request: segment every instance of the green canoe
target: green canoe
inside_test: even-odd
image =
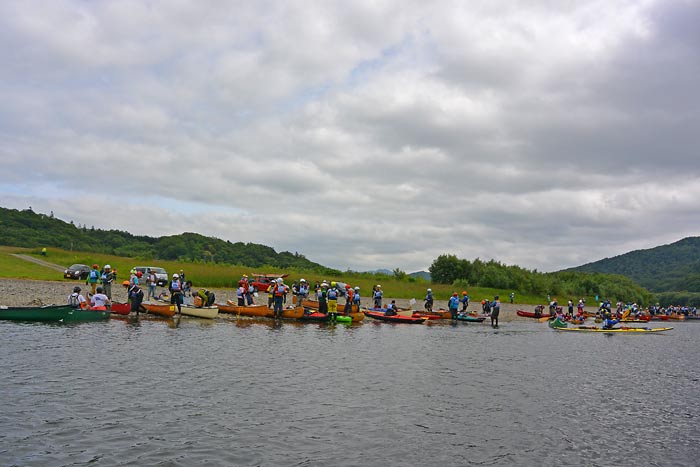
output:
[[[109,319],[110,311],[100,311],[76,309],[68,305],[50,305],[39,307],[0,307],[0,319],[4,320],[25,321],[54,322],[70,322],[95,321]]]
[[[558,331],[588,332],[611,333],[643,333],[667,331],[673,329],[672,327],[648,328],[626,327],[607,329],[600,328],[595,326],[584,326],[568,327],[568,324],[558,318],[549,322],[549,327]]]

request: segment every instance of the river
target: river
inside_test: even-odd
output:
[[[560,334],[537,322],[514,321],[494,331],[487,325],[436,323],[417,325],[393,324],[367,321],[355,326],[266,322],[252,319],[208,321],[184,318],[177,328],[172,321],[141,318],[72,325],[24,324],[0,321],[0,391],[4,398],[0,415],[0,466],[151,466],[231,465],[250,466],[564,465],[698,465],[700,368],[695,360],[699,350],[700,323],[676,323],[673,331],[651,335]]]

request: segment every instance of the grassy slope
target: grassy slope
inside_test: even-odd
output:
[[[13,278],[66,281],[59,272],[13,257],[10,253],[20,253],[29,254],[53,263],[68,266],[75,263],[91,265],[95,263],[100,265],[109,264],[118,271],[118,280],[128,279],[128,271],[135,266],[157,266],[165,268],[169,274],[183,270],[196,288],[200,286],[212,288],[235,288],[237,282],[243,274],[264,273],[289,273],[288,284],[303,277],[312,284],[316,281],[329,280],[337,280],[361,287],[361,295],[367,298],[374,284],[381,283],[386,297],[405,299],[415,298],[420,306],[427,288],[432,288],[436,299],[446,301],[455,290],[449,285],[431,284],[422,280],[399,280],[389,277],[378,278],[370,274],[344,273],[337,277],[326,277],[312,272],[291,269],[283,270],[271,268],[257,269],[247,267],[215,264],[187,263],[164,261],[153,261],[84,252],[76,252],[50,248],[45,258],[41,257],[39,249],[28,249],[9,247],[0,247],[0,278]],[[502,301],[507,301],[510,291],[471,287],[467,291],[472,302],[499,295]],[[547,298],[519,294],[516,290],[516,302],[521,303],[545,303]]]

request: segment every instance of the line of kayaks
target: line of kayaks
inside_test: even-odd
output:
[[[674,329],[671,327],[648,328],[636,327],[628,327],[624,326],[617,328],[606,329],[602,327],[592,326],[569,326],[568,323],[556,317],[554,320],[549,321],[549,327],[557,331],[582,332],[616,333],[648,333],[668,331]]]

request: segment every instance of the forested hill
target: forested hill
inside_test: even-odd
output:
[[[266,265],[282,268],[296,268],[326,272],[331,270],[296,253],[284,252],[277,253],[273,248],[258,244],[226,241],[193,233],[184,233],[179,235],[159,237],[136,236],[124,231],[98,229],[94,227],[80,226],[56,218],[52,215],[38,214],[29,209],[20,211],[0,207],[0,245],[23,247],[55,247],[67,250],[86,251],[152,259],[191,261],[202,261],[250,266],[255,267]]]
[[[677,291],[700,292],[700,237],[688,237],[674,243],[644,250],[638,250],[569,269],[567,271],[597,272],[620,274],[631,278],[644,287],[654,292]]]

